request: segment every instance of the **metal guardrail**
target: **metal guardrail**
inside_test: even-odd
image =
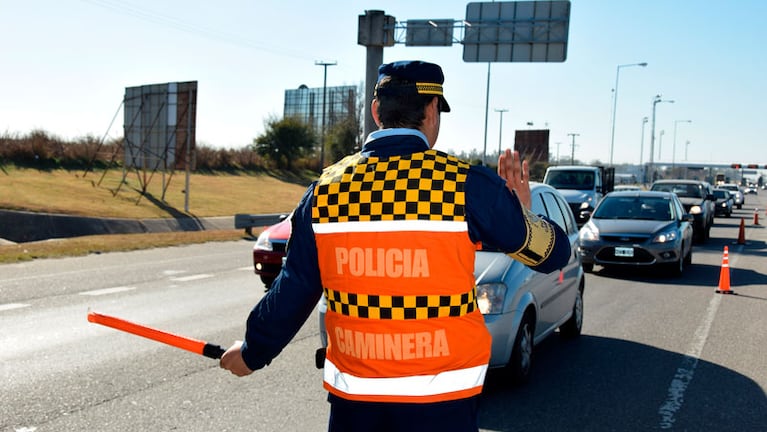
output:
[[[257,227],[263,227],[275,224],[285,219],[288,215],[288,213],[281,213],[277,214],[263,214],[259,215],[251,214],[235,214],[234,219],[234,225],[236,229],[244,229],[248,235],[253,236],[252,228]]]

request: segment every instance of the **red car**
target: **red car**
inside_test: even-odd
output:
[[[291,223],[289,217],[285,217],[282,221],[266,228],[259,236],[253,248],[253,259],[255,272],[264,284],[267,290],[270,288],[272,283],[281,270],[283,257],[286,255],[286,245],[291,232]]]

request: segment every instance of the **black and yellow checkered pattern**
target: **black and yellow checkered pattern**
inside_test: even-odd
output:
[[[464,184],[469,168],[468,164],[454,157],[434,149],[408,155],[385,158],[365,157],[358,153],[347,157],[324,171],[314,192],[314,201],[312,217],[314,223],[365,221],[426,220],[465,221],[465,203]]]
[[[474,290],[460,294],[450,295],[428,295],[394,296],[368,295],[342,292],[325,288],[325,293],[328,303],[328,310],[347,316],[358,318],[389,320],[406,320],[464,316],[474,311],[476,307],[476,295]]]

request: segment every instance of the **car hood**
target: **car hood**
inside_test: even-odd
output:
[[[587,201],[591,195],[590,195],[589,191],[580,190],[572,189],[558,189],[559,192],[564,196],[565,200],[569,203],[575,203]]]
[[[474,276],[477,284],[498,282],[503,280],[505,275],[509,274],[515,276],[524,272],[532,272],[532,270],[501,252],[477,251],[475,254],[475,267]]]
[[[630,219],[602,219],[592,218],[591,221],[599,230],[600,235],[613,235],[630,233],[635,234],[651,234],[659,231],[668,226],[672,225],[673,221],[642,220]]]
[[[680,196],[678,197],[681,203],[686,207],[697,205],[702,205],[703,203],[703,199],[698,197],[682,197]]]

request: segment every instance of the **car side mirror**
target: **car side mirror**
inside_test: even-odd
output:
[[[683,213],[682,219],[692,223],[694,222],[694,215],[693,215],[689,213],[685,213],[684,215]]]

